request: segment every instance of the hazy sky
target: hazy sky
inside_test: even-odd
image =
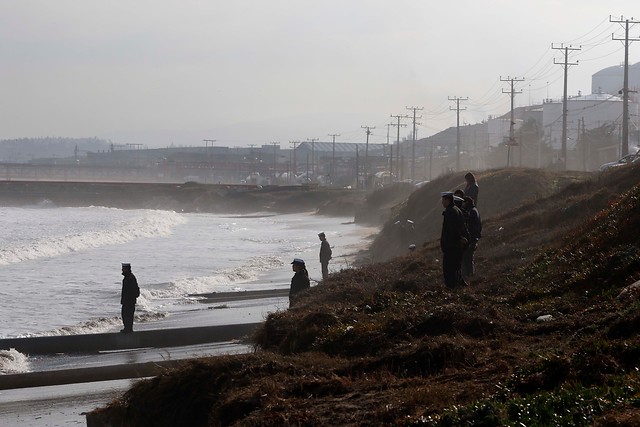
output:
[[[174,145],[203,145],[202,139],[217,139],[216,145],[242,145],[280,142],[285,149],[291,140],[332,140],[327,134],[339,133],[338,141],[353,142],[365,141],[363,126],[376,126],[369,142],[386,142],[390,114],[410,114],[406,107],[422,107],[418,137],[423,137],[455,125],[456,117],[448,97],[469,97],[462,105],[461,122],[472,123],[509,110],[508,85],[499,78],[526,78],[515,86],[523,92],[515,97],[517,106],[562,96],[563,69],[553,61],[563,61],[562,51],[552,49],[552,44],[582,46],[582,50],[570,53],[570,61],[580,63],[569,68],[569,95],[591,93],[591,75],[603,68],[624,62],[624,44],[611,38],[624,36],[622,25],[609,22],[609,16],[640,19],[640,1],[604,2],[600,0],[468,0],[446,1],[424,0],[269,0],[197,1],[179,0],[1,0],[0,11],[0,139],[47,136],[111,138],[115,143],[142,143],[150,147]],[[630,46],[630,63],[640,62],[640,41]],[[640,24],[634,25],[629,35],[640,38]]]

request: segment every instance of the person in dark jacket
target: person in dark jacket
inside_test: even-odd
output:
[[[289,296],[290,306],[291,308],[293,306],[299,293],[311,287],[308,273],[304,260],[295,257],[292,263],[292,268],[295,273],[291,280],[291,284]]]
[[[481,237],[482,225],[479,212],[475,206],[472,198],[465,195],[463,203],[463,214],[465,217],[468,231],[470,236],[469,243],[463,252],[462,263],[462,274],[464,280],[474,275],[474,253]]]
[[[319,255],[321,266],[322,272],[322,276],[323,280],[328,278],[328,264],[332,256],[332,251],[328,241],[326,239],[325,233],[321,231],[318,235],[321,242],[321,246]]]
[[[467,285],[462,278],[461,269],[462,253],[469,241],[470,237],[466,227],[463,214],[459,208],[455,206],[453,193],[447,192],[442,194],[442,204],[445,209],[443,213],[443,224],[440,242],[443,255],[443,270],[445,285],[450,288],[455,288]]]
[[[472,198],[476,207],[478,204],[478,199],[479,187],[476,180],[475,176],[469,171],[465,176],[466,186],[464,190],[464,195]]]
[[[131,270],[131,265],[128,263],[122,263],[122,274],[124,277],[122,282],[121,301],[122,308],[121,311],[122,319],[124,327],[120,332],[127,333],[133,332],[133,326],[135,307],[137,297],[139,297],[140,292],[136,277]]]

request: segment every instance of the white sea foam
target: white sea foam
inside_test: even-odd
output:
[[[12,348],[13,349],[7,350],[0,350],[0,374],[4,375],[7,374],[11,374],[29,372],[30,368],[30,364],[27,357],[23,354],[19,352]]]
[[[0,265],[6,265],[34,259],[55,257],[66,253],[118,244],[126,243],[140,238],[166,236],[170,234],[175,226],[183,223],[187,220],[180,214],[169,211],[147,210],[139,210],[134,217],[122,221],[109,228],[92,231],[78,231],[63,235],[49,236],[13,246],[8,246],[0,249]]]
[[[256,279],[261,273],[283,267],[285,263],[280,257],[272,256],[256,256],[245,259],[240,266],[224,269],[213,275],[208,276],[184,278],[170,283],[168,286],[161,289],[151,289],[141,291],[144,297],[145,292],[149,293],[149,299],[170,298],[180,298],[192,294],[237,290],[240,284]]]
[[[122,322],[121,317],[101,317],[88,320],[80,325],[62,327],[54,330],[36,334],[27,334],[20,337],[21,338],[43,336],[61,336],[87,334],[95,334],[109,332],[118,329],[122,326]],[[142,323],[160,320],[168,316],[168,312],[146,312],[141,308],[135,311],[135,323]]]

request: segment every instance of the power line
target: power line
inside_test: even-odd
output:
[[[510,156],[511,146],[515,146],[519,144],[515,141],[514,130],[515,121],[514,114],[514,103],[515,95],[522,92],[522,90],[516,91],[514,87],[516,82],[521,82],[525,80],[524,78],[512,78],[508,77],[504,79],[501,76],[499,81],[510,82],[510,89],[507,93],[503,88],[501,93],[506,93],[510,94],[511,104],[510,116],[509,139],[507,143],[508,149],[507,167],[511,166],[510,165]]]
[[[332,156],[330,172],[331,181],[333,181],[334,177],[334,173],[335,155],[335,141],[336,137],[340,136],[340,134],[328,134],[328,136],[332,137],[333,142],[332,145]]]
[[[578,60],[574,63],[568,62],[569,52],[572,51],[578,51],[582,49],[579,47],[577,48],[563,45],[555,46],[552,43],[552,49],[564,51],[564,62],[557,62],[554,57],[554,64],[562,65],[564,69],[564,83],[562,117],[563,117],[562,132],[562,152],[561,150],[563,168],[566,169],[567,147],[567,123],[568,101],[567,95],[568,85],[568,67],[571,65],[578,65]]]
[[[361,126],[362,129],[366,129],[366,143],[365,152],[364,181],[364,187],[366,191],[368,189],[368,176],[369,172],[368,157],[369,136],[371,133],[371,129],[375,129],[375,125],[374,127],[366,126]]]
[[[391,124],[397,127],[396,150],[396,159],[397,157],[396,164],[397,174],[400,180],[404,179],[403,178],[403,165],[401,161],[399,143],[400,131],[400,127],[406,127],[408,124],[400,124],[400,120],[404,118],[410,118],[406,115],[390,115],[391,118],[397,118],[397,124]]]
[[[450,107],[450,110],[455,110],[457,119],[456,122],[456,140],[457,144],[456,161],[456,171],[460,171],[460,128],[460,110],[466,110],[466,107],[461,109],[460,105],[460,101],[464,101],[468,100],[468,97],[463,98],[459,97],[447,97],[451,101],[456,101],[456,107],[454,108]]]
[[[425,109],[422,107],[405,107],[408,109],[413,111],[413,121],[412,144],[412,148],[411,171],[411,181],[414,182],[415,180],[415,154],[416,132],[416,124],[421,124],[416,122],[416,118],[422,118],[422,116],[418,117],[416,116],[416,112]]]
[[[629,66],[628,61],[628,52],[630,44],[634,41],[640,40],[637,38],[629,38],[629,24],[633,24],[640,23],[640,21],[635,21],[632,19],[625,19],[622,17],[618,20],[613,20],[610,16],[610,22],[618,23],[622,25],[624,22],[625,35],[624,39],[619,38],[615,38],[612,33],[612,39],[615,40],[623,41],[625,50],[624,57],[624,72],[622,93],[623,95],[623,113],[622,144],[622,148],[621,152],[622,156],[629,154],[629,110],[628,106],[629,102],[628,71]]]

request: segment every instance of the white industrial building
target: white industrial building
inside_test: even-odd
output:
[[[571,150],[575,147],[582,124],[584,122],[584,130],[588,131],[609,124],[620,125],[622,116],[623,106],[622,97],[602,93],[574,97],[567,99],[567,149]],[[543,124],[545,139],[554,149],[560,149],[562,145],[562,130],[563,120],[562,116],[563,102],[559,100],[548,100],[543,105]]]

